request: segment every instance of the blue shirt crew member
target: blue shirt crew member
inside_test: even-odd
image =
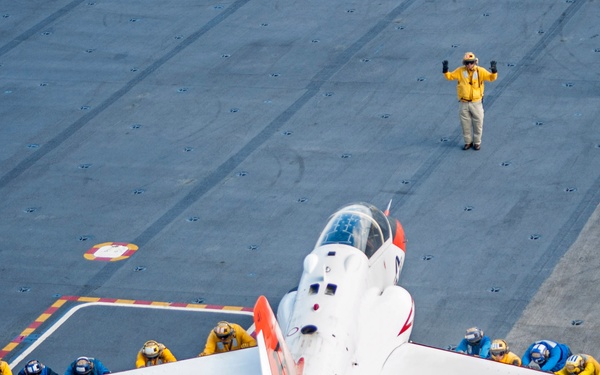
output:
[[[57,373],[37,360],[31,360],[26,363],[25,367],[18,372],[18,375],[58,375]]]
[[[102,363],[102,362],[97,359],[89,357],[79,357],[73,362],[69,365],[64,375],[98,375],[109,374],[110,372]]]
[[[465,353],[472,356],[477,356],[483,358],[490,358],[490,353],[491,341],[489,337],[485,336],[483,330],[476,327],[473,327],[466,330],[466,333],[464,338],[459,344],[456,348],[456,352],[460,352]]]
[[[567,345],[548,340],[539,340],[530,345],[524,353],[522,357],[522,366],[531,367],[535,368],[535,367],[539,366],[540,370],[548,372],[557,372],[565,366],[566,361],[572,354],[570,349]]]

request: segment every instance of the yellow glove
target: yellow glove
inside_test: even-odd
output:
[[[241,348],[248,348],[249,346],[249,344],[245,343],[241,345]]]

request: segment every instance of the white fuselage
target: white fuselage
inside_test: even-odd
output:
[[[303,273],[297,291],[290,293],[283,298],[278,308],[278,320],[287,344],[295,360],[304,359],[304,374],[372,374],[373,366],[381,368],[386,360],[377,353],[388,352],[409,339],[414,311],[411,297],[404,289],[396,285],[404,258],[404,252],[388,240],[370,259],[363,252],[351,246],[340,244],[331,244],[317,247],[305,258]],[[394,316],[388,316],[390,310]]]

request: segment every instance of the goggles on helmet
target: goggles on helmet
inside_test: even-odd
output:
[[[581,370],[576,366],[572,364],[567,364],[565,367],[566,370],[571,374],[578,374]]]

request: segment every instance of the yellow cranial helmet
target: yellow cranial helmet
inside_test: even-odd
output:
[[[224,321],[220,321],[214,329],[214,331],[217,337],[222,340],[226,340],[226,341],[231,337],[233,333],[233,329],[231,325],[228,322]]]
[[[565,365],[565,369],[571,374],[578,374],[582,371],[584,370],[586,363],[584,358],[580,355],[571,355],[567,360]]]
[[[468,63],[477,63],[478,61],[478,59],[473,52],[466,52],[463,58],[463,64],[465,65]]]
[[[501,358],[508,353],[509,349],[507,344],[505,340],[500,339],[496,339],[494,340],[493,340],[490,348],[490,352],[492,356]]]
[[[142,354],[148,358],[154,358],[158,357],[160,353],[160,349],[159,345],[156,341],[152,340],[147,340],[149,341],[145,342],[143,347],[142,348]]]

